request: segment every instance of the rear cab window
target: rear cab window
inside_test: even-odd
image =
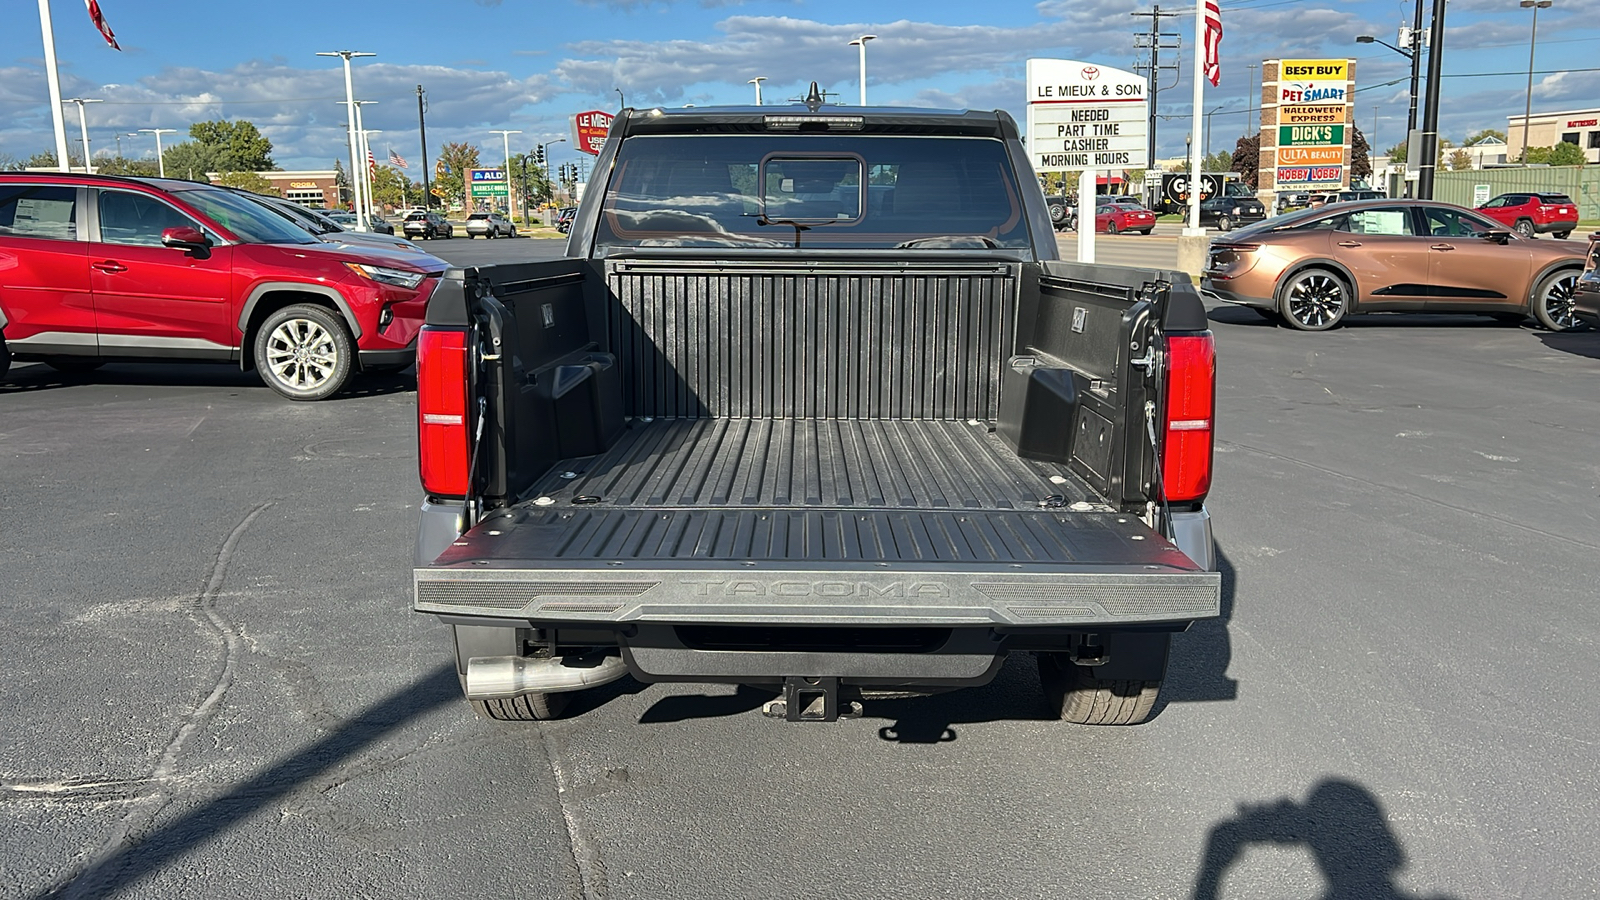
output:
[[[1001,140],[977,137],[935,137],[717,134],[713,135],[639,135],[622,142],[604,199],[596,239],[597,248],[689,247],[851,249],[1031,249],[1031,241],[1009,157]]]
[[[77,188],[73,186],[53,185],[0,185],[0,236],[38,238],[70,241],[79,239],[77,220]]]

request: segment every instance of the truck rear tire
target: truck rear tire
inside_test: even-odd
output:
[[[533,693],[512,698],[468,701],[482,718],[500,721],[546,721],[559,718],[566,709],[569,699],[569,693]]]
[[[1070,661],[1066,654],[1041,652],[1036,654],[1040,679],[1049,708],[1061,721],[1092,725],[1131,725],[1144,723],[1153,711],[1161,685],[1161,681],[1113,680],[1094,678],[1091,667],[1080,666]]]

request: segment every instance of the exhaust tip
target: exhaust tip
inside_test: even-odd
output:
[[[555,693],[575,691],[606,684],[619,679],[628,672],[622,657],[596,653],[583,656],[536,658],[511,656],[491,657],[474,657],[469,659],[466,674],[466,695],[469,700],[505,699],[536,693]]]

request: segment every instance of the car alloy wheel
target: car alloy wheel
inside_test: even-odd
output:
[[[1109,221],[1107,227],[1107,234],[1118,234],[1118,227],[1115,221]]]
[[[1232,230],[1233,224],[1231,218],[1227,215],[1218,216],[1217,225],[1218,230],[1222,232],[1227,232]]]
[[[257,367],[267,385],[285,397],[296,400],[321,400],[338,391],[349,377],[353,354],[350,340],[341,323],[332,312],[313,305],[295,305],[279,310],[263,323],[257,335],[255,352]]]
[[[1520,235],[1526,238],[1530,238],[1534,236],[1534,227],[1532,221],[1525,219],[1519,219],[1514,226],[1514,230]]]
[[[1539,285],[1534,313],[1540,324],[1552,331],[1567,331],[1580,329],[1582,325],[1576,314],[1576,299],[1575,292],[1578,275],[1576,270],[1567,270],[1547,276]]]
[[[1288,322],[1299,330],[1320,331],[1332,328],[1342,321],[1348,310],[1347,292],[1344,284],[1334,273],[1321,269],[1313,269],[1299,273],[1286,283],[1282,292],[1281,311]]]

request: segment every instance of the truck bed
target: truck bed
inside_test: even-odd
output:
[[[491,514],[416,575],[417,609],[442,613],[560,621],[992,625],[1038,626],[1183,621],[1217,614],[1218,581],[1134,515],[1116,512],[1062,465],[1020,459],[995,436],[992,424],[975,420],[692,419],[638,418],[615,446],[600,456],[562,460],[536,487],[529,500]]]

